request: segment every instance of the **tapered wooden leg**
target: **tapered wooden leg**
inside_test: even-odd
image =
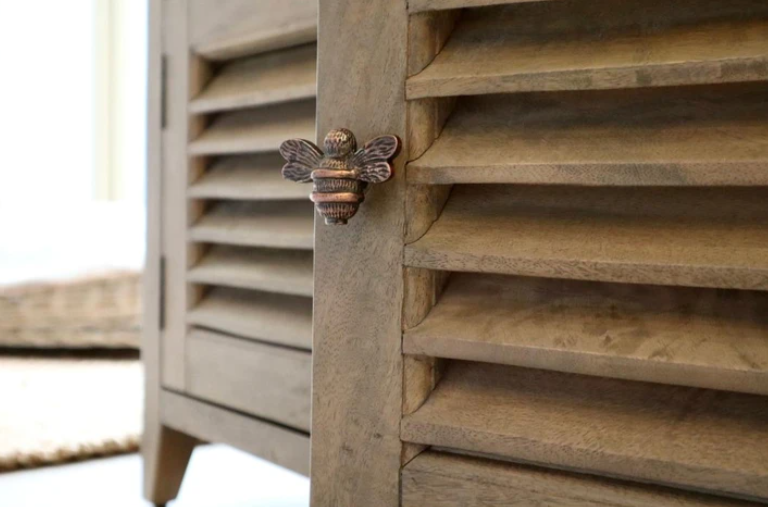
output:
[[[177,496],[192,452],[198,441],[190,436],[158,424],[152,428],[146,427],[142,447],[142,451],[144,466],[143,478],[144,482],[144,495],[147,500],[157,505],[163,505]]]

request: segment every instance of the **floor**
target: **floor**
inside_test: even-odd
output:
[[[199,446],[194,453],[177,500],[168,504],[168,507],[307,507],[309,503],[309,480],[302,476],[226,446]],[[38,469],[0,474],[0,507],[147,507],[151,505],[141,498],[141,461],[137,454]]]

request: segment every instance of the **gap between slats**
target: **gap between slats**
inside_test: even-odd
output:
[[[213,287],[204,297],[187,315],[187,324],[200,326],[247,338],[309,350],[311,349],[312,326],[312,299],[307,297],[293,296],[222,287]]]
[[[757,290],[768,290],[768,207],[768,188],[625,188],[456,185],[440,217],[420,239],[405,247],[405,265],[445,271],[479,272],[614,282]]]
[[[486,364],[455,362],[449,365],[436,389],[420,409],[403,419],[401,438],[407,442],[480,453],[531,463],[634,479],[679,487],[704,490],[744,497],[768,497],[768,407],[763,396],[643,383]]]
[[[189,229],[189,237],[192,241],[245,246],[258,246],[280,248],[291,248],[311,250],[313,246],[313,222],[314,218],[312,202],[304,201],[222,201],[215,204]]]
[[[753,81],[768,79],[768,4],[754,0],[733,0],[728,2],[692,0],[673,2],[658,0],[618,2],[611,0],[538,2],[468,10],[464,13],[446,46],[423,72],[408,79],[406,89],[408,99],[507,92],[618,88]]]
[[[762,292],[614,284],[462,273],[455,273],[451,278],[439,301],[422,323],[404,333],[403,352],[407,354],[504,364],[583,374],[768,395],[768,294]]]
[[[763,120],[768,114],[765,98],[768,84],[748,84],[657,89],[500,95],[461,98],[439,137],[421,158],[409,163],[406,174],[411,184],[490,183],[607,186],[693,186],[710,185],[733,186],[768,185],[768,124]]]
[[[254,30],[214,40],[204,41],[194,45],[192,50],[198,55],[210,60],[217,61],[226,60],[284,49],[290,47],[313,42],[317,39],[317,18],[307,18],[291,23],[265,27],[259,30]]]
[[[276,249],[261,249],[224,246],[214,246],[188,273],[187,280],[193,283],[249,289],[311,297],[313,290],[312,251],[303,251]]]
[[[193,155],[212,155],[242,153],[259,153],[277,151],[284,140],[291,138],[313,139],[315,134],[315,100],[306,100],[251,109],[238,110],[234,112],[225,112],[216,117],[200,136],[189,144],[189,153]]]
[[[423,507],[427,505],[438,505],[444,507],[554,506],[565,507],[594,507],[598,506],[627,507],[673,506],[680,507],[758,507],[758,504],[671,489],[592,476],[467,456],[439,452],[427,451],[414,458],[402,471],[402,507]]]
[[[408,8],[409,12],[414,13],[428,11],[444,10],[462,8],[472,8],[486,6],[523,3],[549,1],[554,0],[408,0]]]
[[[316,45],[312,44],[241,60],[237,60],[226,64],[219,69],[212,80],[190,104],[190,112],[200,114],[280,103],[295,100],[314,98],[316,94]]]
[[[311,186],[297,184],[283,178],[281,172],[282,166],[285,162],[278,153],[252,155],[225,156],[211,162],[209,168],[189,187],[188,196],[192,198],[246,200],[306,200],[311,192]]]

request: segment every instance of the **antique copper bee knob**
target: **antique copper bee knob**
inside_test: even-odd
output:
[[[314,186],[310,199],[314,202],[318,211],[324,218],[326,224],[346,224],[349,219],[355,215],[364,199],[364,193],[369,183],[383,183],[392,177],[391,160],[396,157],[400,149],[400,141],[398,137],[389,135],[378,137],[366,143],[362,149],[358,150],[355,137],[351,131],[342,128],[330,131],[324,139],[325,154],[314,143],[301,139],[293,139],[282,142],[279,152],[287,162],[282,169],[282,177],[296,182],[305,183],[313,182]]]

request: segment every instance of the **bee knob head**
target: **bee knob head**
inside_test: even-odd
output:
[[[341,157],[346,156],[355,152],[357,148],[356,138],[350,130],[343,128],[331,130],[326,136],[324,142],[324,149],[327,155],[334,157]]]

